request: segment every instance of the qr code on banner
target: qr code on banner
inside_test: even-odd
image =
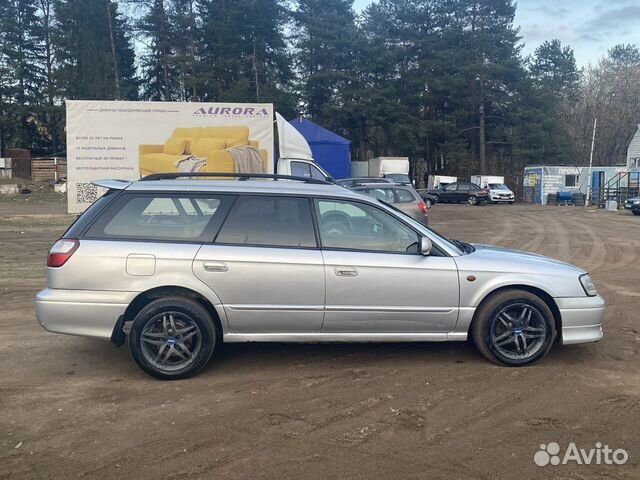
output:
[[[98,187],[90,183],[76,183],[76,199],[77,203],[92,203],[96,201],[98,196]]]

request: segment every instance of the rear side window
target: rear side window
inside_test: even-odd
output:
[[[114,204],[88,231],[86,236],[92,238],[111,238],[132,239],[200,241],[211,240],[232,200],[229,196],[205,195],[130,194],[121,197]]]
[[[411,203],[416,201],[416,199],[412,193],[408,190],[404,189],[396,189],[395,193],[397,198],[396,203]]]
[[[392,189],[385,189],[381,188],[377,189],[364,189],[363,192],[370,196],[389,203],[395,203],[394,193]]]
[[[285,247],[303,247],[312,248],[317,246],[309,201],[305,198],[270,196],[240,196],[234,204],[216,239],[216,243],[228,244]]]

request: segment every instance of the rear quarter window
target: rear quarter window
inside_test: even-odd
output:
[[[193,241],[210,241],[219,227],[233,197],[224,195],[142,194],[126,194],[119,198],[107,210],[88,230],[85,237],[103,239],[123,239]]]

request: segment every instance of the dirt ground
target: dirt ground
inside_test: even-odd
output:
[[[604,340],[596,344],[554,348],[542,364],[520,369],[501,368],[485,361],[469,343],[324,345],[240,344],[223,346],[203,373],[187,381],[161,382],[144,375],[130,359],[127,350],[102,341],[45,333],[35,321],[33,302],[36,291],[44,286],[46,250],[71,220],[59,202],[52,206],[0,200],[0,413],[0,478],[282,478],[581,479],[640,479],[640,267],[640,219],[624,212],[619,214],[565,207],[436,205],[431,212],[431,225],[450,237],[534,251],[586,267],[608,303]],[[570,441],[587,450],[599,443],[629,452],[626,465],[535,466],[533,456],[543,443],[558,442],[564,450]]]

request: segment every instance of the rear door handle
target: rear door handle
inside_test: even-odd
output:
[[[211,261],[207,262],[204,262],[203,265],[204,270],[208,272],[224,272],[228,271],[228,267],[226,263],[217,261]]]
[[[337,276],[341,276],[354,277],[358,276],[358,272],[356,268],[352,267],[338,266],[339,267],[335,267],[334,271]]]

